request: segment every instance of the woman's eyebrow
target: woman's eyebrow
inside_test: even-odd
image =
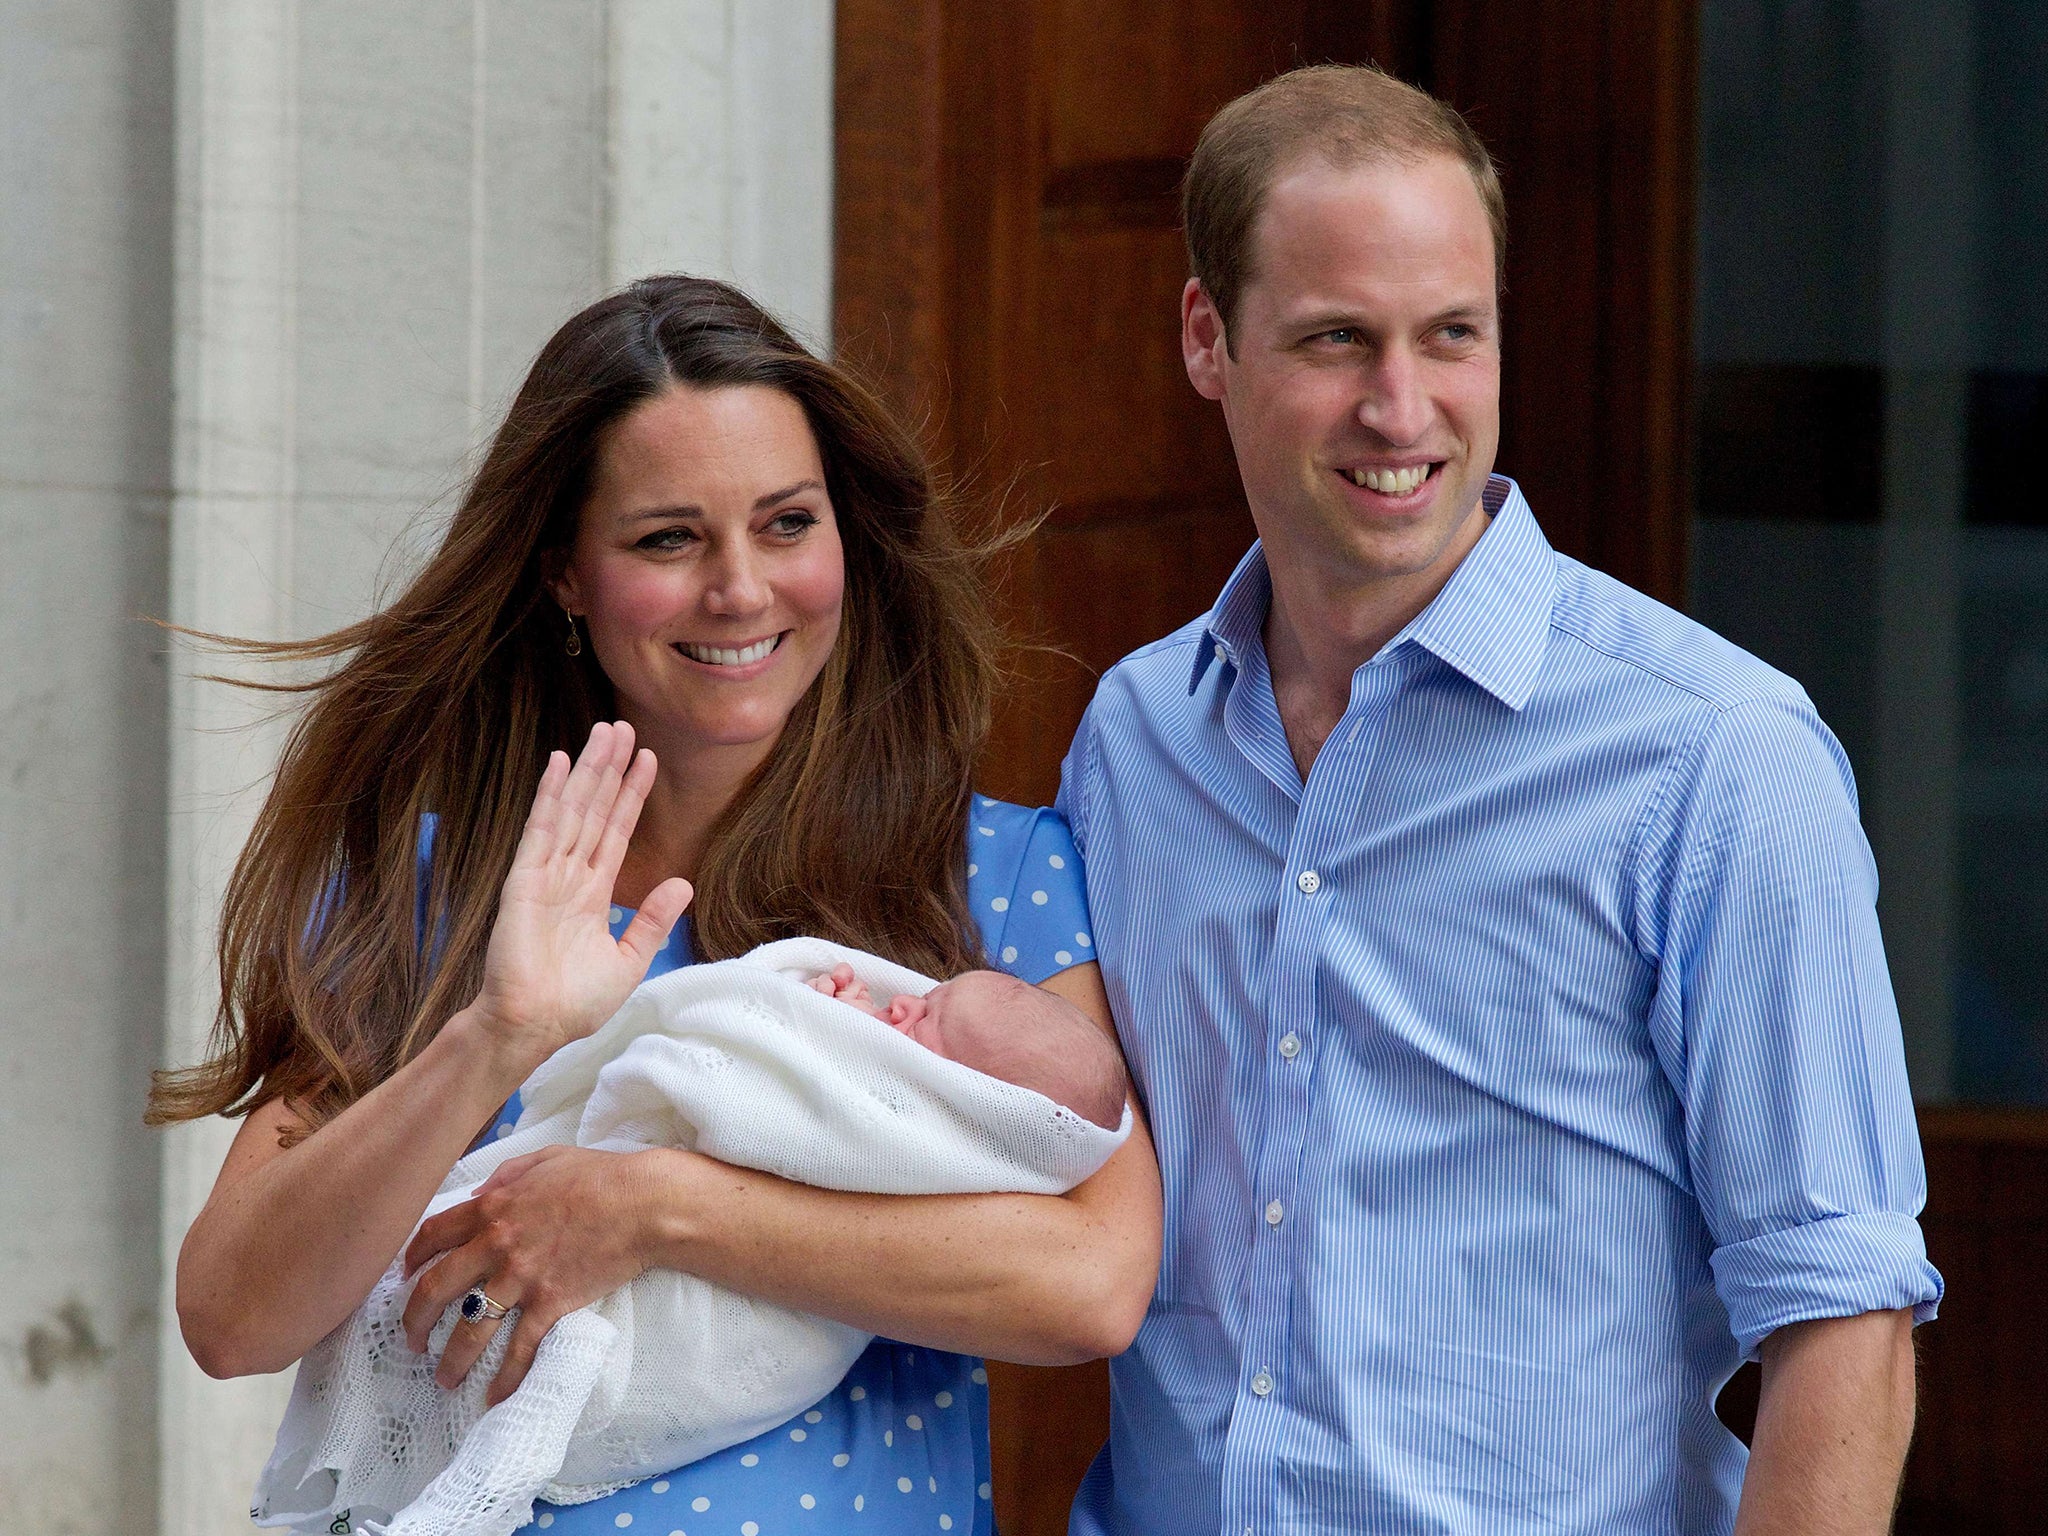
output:
[[[678,504],[644,508],[626,515],[627,522],[683,518],[701,518],[706,515],[703,508],[695,504]],[[770,507],[808,490],[823,490],[822,482],[815,479],[805,479],[789,486],[760,496],[754,501],[752,510],[759,511]]]
[[[808,490],[820,490],[824,488],[821,482],[815,479],[808,478],[792,485],[757,498],[753,504],[754,510],[761,510]]]

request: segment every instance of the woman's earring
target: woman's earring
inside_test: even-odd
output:
[[[568,623],[568,631],[564,644],[565,653],[572,658],[580,655],[583,649],[583,644],[576,624],[576,615],[565,612]]]

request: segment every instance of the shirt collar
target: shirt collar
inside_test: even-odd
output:
[[[1482,495],[1491,523],[1433,602],[1387,645],[1389,651],[1410,639],[1519,712],[1533,693],[1545,653],[1556,582],[1553,552],[1518,487],[1509,477],[1493,475]],[[1241,670],[1242,658],[1263,645],[1263,627],[1270,604],[1270,578],[1260,543],[1254,543],[1221,590],[1197,650],[1188,686],[1192,694],[1216,654]]]

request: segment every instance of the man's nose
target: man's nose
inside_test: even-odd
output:
[[[1358,420],[1394,447],[1406,447],[1418,443],[1429,427],[1433,409],[1424,385],[1418,360],[1407,349],[1393,348],[1382,354],[1373,364],[1357,407]]]

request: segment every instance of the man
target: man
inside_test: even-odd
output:
[[[1191,382],[1224,410],[1259,539],[1206,616],[1121,662],[1104,680],[1067,761],[1061,798],[1086,861],[1098,952],[1165,1171],[1167,1234],[1159,1290],[1135,1346],[1114,1364],[1114,1435],[1076,1501],[1075,1532],[1876,1533],[1888,1527],[1913,1414],[1912,1320],[1931,1316],[1940,1291],[1915,1222],[1924,1179],[1874,912],[1875,879],[1844,758],[1797,685],[1671,611],[1552,551],[1515,485],[1491,474],[1498,436],[1500,192],[1485,151],[1451,109],[1372,70],[1325,67],[1287,74],[1225,108],[1206,130],[1188,173],[1183,348]],[[1742,1358],[1761,1356],[1764,1387],[1752,1454],[1716,1422],[1712,1399]]]

